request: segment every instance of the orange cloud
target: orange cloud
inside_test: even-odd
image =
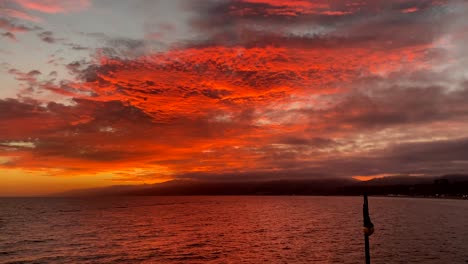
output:
[[[0,168],[5,170],[20,169],[56,176],[107,175],[115,181],[161,181],[173,178],[229,177],[237,175],[285,175],[289,177],[339,176],[376,175],[407,173],[433,173],[439,170],[441,161],[454,165],[448,168],[456,172],[465,166],[461,159],[465,153],[463,134],[468,116],[466,83],[454,83],[437,70],[448,61],[447,51],[433,43],[442,36],[418,16],[435,3],[428,1],[418,6],[418,15],[402,15],[406,9],[417,5],[394,0],[382,16],[375,16],[371,23],[366,17],[359,19],[359,13],[373,8],[370,1],[358,1],[348,5],[343,1],[269,1],[251,0],[218,2],[192,25],[202,37],[160,52],[148,52],[151,41],[100,36],[109,42],[88,59],[67,63],[64,68],[73,78],[69,80],[59,79],[60,71],[47,75],[48,70],[34,70],[23,72],[14,68],[7,71],[24,87],[18,99],[0,99]],[[36,2],[20,0],[24,7],[43,12],[68,12],[81,10],[90,4],[86,1],[71,2],[45,1]],[[300,27],[310,22],[326,25],[323,34],[308,34]],[[0,20],[0,28],[22,30],[12,22]],[[46,41],[54,42],[53,33],[45,31],[38,35]],[[273,33],[266,25],[270,23],[285,27]],[[232,12],[231,5],[247,12],[241,15]],[[405,23],[396,23],[392,15],[405,18]],[[413,158],[418,152],[443,154],[427,154],[419,158]],[[437,22],[445,22],[442,11]],[[446,83],[458,89],[447,89]],[[410,165],[402,161],[414,160]],[[299,31],[291,30],[297,24]]]
[[[337,16],[335,17],[350,15],[365,12],[379,13],[387,9],[394,9],[399,10],[403,13],[412,13],[431,6],[445,5],[447,1],[417,1],[395,0],[385,2],[369,1],[346,1],[342,0],[328,1],[321,0],[317,1],[295,0],[290,1],[272,0],[240,0],[231,2],[231,14],[242,16],[269,16],[302,17],[310,15],[315,16]]]
[[[315,1],[295,0],[291,1],[269,0],[244,0],[240,2],[262,5],[266,5],[264,12],[269,15],[277,15],[294,16],[311,14],[332,16],[336,16],[350,14],[353,12],[350,10],[333,10],[334,6],[330,4],[330,1]],[[248,14],[253,9],[243,8],[244,14]]]
[[[1,9],[0,10],[0,14],[4,16],[16,18],[33,22],[41,22],[41,18],[34,16],[31,15],[25,12],[17,10],[7,8],[3,8]]]
[[[397,70],[408,62],[415,68],[423,57],[424,46],[390,52],[376,51],[357,48],[328,49],[268,46],[247,48],[246,47],[212,47],[179,49],[161,53],[151,54],[132,59],[121,59],[100,55],[96,64],[76,63],[68,66],[79,78],[79,82],[57,85],[42,83],[37,79],[39,72],[24,73],[12,71],[17,77],[33,86],[74,99],[71,105],[52,103],[42,106],[40,102],[3,101],[4,107],[10,110],[0,123],[0,128],[3,132],[0,141],[14,142],[26,140],[35,147],[29,148],[7,144],[2,148],[19,157],[5,166],[41,170],[55,165],[58,175],[123,172],[119,175],[129,175],[133,169],[145,170],[152,175],[158,174],[167,177],[184,173],[241,172],[263,170],[281,170],[290,165],[275,164],[269,157],[277,155],[286,160],[299,158],[297,150],[309,152],[304,158],[309,161],[318,160],[327,156],[326,152],[334,143],[326,120],[342,120],[334,126],[349,122],[336,110],[323,111],[319,120],[306,113],[313,97],[340,96],[349,92],[345,86],[363,74],[386,74]],[[350,104],[349,114],[359,117],[367,110]],[[313,134],[303,132],[313,127]]]
[[[18,25],[6,19],[0,18],[0,29],[11,32],[26,32],[31,30],[31,28],[22,25]]]
[[[23,7],[28,9],[45,13],[64,13],[80,11],[86,9],[91,6],[91,0],[58,0],[60,1],[54,0],[14,0]]]

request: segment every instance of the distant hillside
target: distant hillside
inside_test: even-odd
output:
[[[53,195],[56,196],[121,196],[125,195],[134,196],[203,195],[360,195],[365,192],[371,195],[386,195],[390,194],[403,195],[412,195],[433,196],[437,194],[457,195],[458,194],[468,194],[468,175],[445,175],[437,177],[393,176],[375,179],[363,182],[351,179],[295,180],[251,181],[238,182],[234,181],[204,181],[176,180],[158,184],[154,184],[118,186],[81,190],[75,190]]]
[[[142,190],[137,190],[129,192],[130,195],[316,195],[339,194],[344,186],[355,183],[355,180],[339,179],[330,179],[326,180],[284,180],[268,181],[246,182],[212,182],[200,181],[194,182],[186,181],[170,182],[166,184],[156,185],[153,187]]]
[[[435,180],[440,179],[447,179],[451,183],[460,182],[464,182],[468,181],[468,175],[456,174],[454,175],[448,175],[431,177],[417,176],[408,176],[400,175],[377,178],[367,181],[359,182],[360,185],[374,186],[393,185],[404,185],[427,184],[433,184]]]
[[[458,175],[447,175],[435,177],[397,176],[393,176],[375,179],[344,187],[343,195],[358,195],[366,192],[371,195],[392,195],[425,196],[435,196],[439,195],[454,196],[458,196],[462,194],[468,194],[468,175]]]
[[[147,188],[153,185],[116,185],[114,186],[104,187],[85,189],[81,189],[73,190],[57,193],[52,194],[49,196],[58,197],[66,197],[89,196],[106,196],[125,195],[125,194],[133,191],[140,190]]]
[[[340,194],[345,186],[352,185],[359,181],[352,179],[326,179],[324,180],[287,180],[238,182],[234,181],[202,181],[176,180],[158,184],[129,186],[115,186],[100,188],[81,190],[74,190],[53,195],[55,196],[96,196],[129,195],[136,196],[179,195],[336,195]]]

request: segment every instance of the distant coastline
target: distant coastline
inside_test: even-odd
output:
[[[176,180],[158,184],[132,185],[123,186],[119,185],[110,187],[70,191],[51,195],[53,197],[100,196],[162,196],[237,195],[302,195],[335,196],[358,196],[366,193],[371,196],[423,198],[468,199],[468,175],[445,175],[436,177],[402,176],[393,176],[365,181],[339,178],[333,179],[284,179],[265,181],[200,181]]]
[[[446,195],[440,196],[424,196],[416,195],[418,196],[404,195],[395,195],[390,194],[386,195],[373,195],[373,197],[393,198],[407,198],[426,199],[436,199],[436,200],[440,199],[459,200],[468,200],[468,196],[467,195],[457,196],[444,196]]]

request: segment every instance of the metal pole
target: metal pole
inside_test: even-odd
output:
[[[369,236],[365,234],[364,236],[365,238],[365,256],[366,264],[370,264],[371,263],[370,261],[370,257],[369,240]]]
[[[369,237],[374,231],[374,226],[371,221],[370,219],[368,207],[368,199],[367,194],[364,194],[363,213],[364,232],[365,244],[365,254],[366,264],[370,264],[370,252]]]

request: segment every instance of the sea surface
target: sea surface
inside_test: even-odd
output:
[[[133,197],[70,199],[60,198],[0,198],[0,263],[322,263],[364,263],[364,242],[362,230],[362,197],[265,196],[187,197]],[[459,200],[369,197],[371,218],[376,227],[375,234],[370,237],[372,263],[468,263],[468,201]]]

